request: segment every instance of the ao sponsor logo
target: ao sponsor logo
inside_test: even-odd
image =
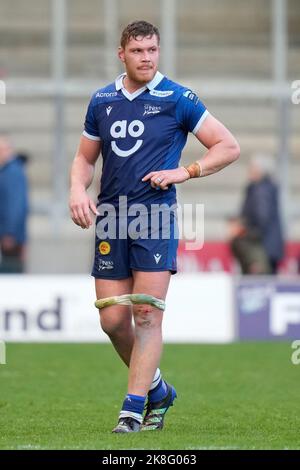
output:
[[[128,133],[130,137],[136,138],[140,137],[144,133],[145,127],[143,123],[139,120],[134,120],[128,124],[127,120],[120,120],[113,123],[110,129],[110,133],[113,138],[118,140],[122,139],[126,139]],[[133,147],[127,150],[121,149],[117,144],[116,140],[111,141],[111,145],[112,149],[115,154],[121,157],[127,157],[139,150],[143,143],[143,139],[138,139]]]

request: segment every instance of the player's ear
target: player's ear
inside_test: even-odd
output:
[[[120,60],[124,63],[125,61],[124,53],[124,49],[120,46],[119,45],[118,52],[118,56]]]

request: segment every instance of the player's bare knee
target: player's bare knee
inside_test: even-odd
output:
[[[131,323],[127,318],[121,317],[114,317],[105,315],[105,316],[100,314],[100,324],[103,331],[109,336],[115,336],[125,334],[131,327]]]
[[[117,322],[116,321],[112,322],[103,322],[100,320],[102,329],[109,337],[113,337],[125,335],[130,328],[130,326],[121,321]]]
[[[147,329],[156,327],[160,325],[162,316],[159,310],[150,305],[143,304],[133,305],[133,311],[135,326],[139,328],[147,328]]]

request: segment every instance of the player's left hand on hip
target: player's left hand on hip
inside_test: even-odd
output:
[[[169,185],[176,183],[181,183],[185,181],[189,178],[188,172],[182,167],[176,169],[170,170],[164,170],[151,172],[141,179],[143,182],[150,181],[151,187],[155,189],[159,189],[166,190],[168,189]]]

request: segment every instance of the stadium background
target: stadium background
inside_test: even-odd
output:
[[[0,277],[0,339],[6,341],[6,365],[0,365],[1,448],[216,448],[299,448],[297,437],[297,417],[298,357],[292,362],[291,340],[300,339],[300,285],[299,281],[300,237],[299,209],[300,173],[299,105],[292,102],[292,82],[300,79],[300,4],[298,0],[210,0],[163,1],[71,0],[2,0],[0,7],[0,78],[6,85],[6,105],[0,105],[0,130],[10,133],[18,150],[29,154],[30,201],[29,238],[26,276]],[[238,162],[218,174],[179,187],[180,203],[205,204],[205,246],[200,252],[187,252],[181,247],[179,261],[181,270],[169,295],[164,331],[167,341],[192,344],[167,344],[162,367],[182,390],[182,400],[169,418],[169,428],[158,438],[139,436],[138,440],[113,440],[108,432],[115,418],[126,380],[125,372],[108,344],[63,344],[67,341],[97,341],[97,315],[92,306],[94,298],[92,282],[89,276],[93,233],[80,230],[71,223],[68,214],[68,173],[81,131],[87,103],[93,90],[112,80],[121,70],[115,53],[121,28],[138,17],[158,24],[162,35],[162,57],[160,70],[195,90],[211,111],[232,130],[241,145],[241,156]],[[246,181],[246,169],[250,156],[257,151],[271,153],[276,157],[287,250],[281,278],[242,279],[237,273],[226,243],[226,217],[238,213]],[[192,162],[200,152],[196,140],[191,137],[183,155],[183,163]],[[188,404],[195,386],[197,398],[195,407]],[[33,342],[58,341],[62,344],[31,344]],[[90,193],[97,194],[97,177]],[[194,214],[190,212],[187,222],[192,225]],[[99,331],[99,343],[106,339]],[[76,393],[69,384],[76,384]]]

